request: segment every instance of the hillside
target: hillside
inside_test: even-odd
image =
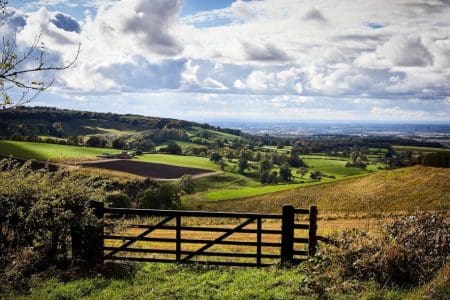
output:
[[[170,141],[179,141],[181,146],[210,145],[217,140],[226,141],[232,141],[240,138],[241,132],[235,129],[226,129],[215,126],[182,120],[144,116],[140,115],[104,113],[61,109],[46,107],[17,107],[13,109],[0,110],[0,137],[8,139],[16,139],[30,141],[35,141],[39,137],[43,142],[50,138],[55,142],[64,142],[75,144],[86,142],[90,136],[96,135],[104,139],[104,143],[99,143],[91,146],[103,147],[108,144],[112,148],[114,138],[118,141],[114,144],[119,148],[123,148],[126,144],[133,144],[143,146],[142,141],[150,142],[155,145],[163,145]]]
[[[241,211],[268,212],[279,212],[282,204],[291,204],[298,207],[305,207],[315,203],[322,213],[349,213],[358,212],[367,213],[409,211],[417,209],[426,210],[450,210],[450,169],[416,166],[408,168],[399,169],[377,173],[361,177],[283,191],[260,196],[228,201],[202,201],[194,204],[206,210]]]

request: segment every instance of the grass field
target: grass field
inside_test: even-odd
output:
[[[208,192],[202,195],[206,200],[213,201],[217,201],[233,199],[255,196],[276,192],[291,189],[299,186],[301,184],[284,184],[280,185],[271,185],[255,187],[246,187],[235,189],[219,189],[214,191]]]
[[[189,167],[199,168],[220,171],[220,166],[210,161],[209,158],[188,156],[179,155],[157,154],[143,154],[145,155],[138,156],[137,159],[142,161],[158,163],[180,166]]]
[[[366,170],[357,168],[348,168],[344,166],[348,160],[344,158],[315,155],[303,155],[302,159],[308,164],[310,171],[319,171],[327,175],[331,175],[337,177],[333,179],[324,177],[320,182],[310,179],[307,173],[302,179],[299,174],[295,174],[297,169],[292,168],[292,173],[294,177],[292,183],[288,183],[275,185],[269,185],[263,186],[258,182],[257,178],[252,179],[248,179],[245,185],[233,186],[226,186],[225,184],[218,186],[211,190],[201,189],[201,193],[191,196],[183,197],[188,205],[196,201],[216,201],[236,199],[263,195],[292,189],[340,180],[353,176],[360,176],[380,171],[379,167],[384,167],[384,164],[377,164],[373,163],[369,165]],[[254,178],[257,175],[251,172],[251,174]],[[277,171],[278,167],[273,169]]]
[[[163,264],[149,263],[140,265],[134,274],[120,276],[120,268],[109,265],[110,271],[106,273],[111,275],[100,275],[93,277],[74,280],[66,283],[57,279],[38,282],[29,296],[17,297],[16,299],[111,299],[248,299],[307,299],[318,298],[309,287],[307,276],[298,268],[240,268],[181,266],[170,264]],[[383,289],[369,281],[361,291],[348,291],[346,295],[335,292],[329,296],[335,299],[420,299],[412,297],[412,290]]]
[[[342,159],[331,157],[322,156],[324,157],[314,156],[314,159],[307,156],[302,156],[302,158],[312,171],[316,170],[328,175],[332,175],[338,178],[357,175],[366,174],[372,171],[376,171],[378,166],[382,166],[382,164],[376,165],[369,165],[367,170],[357,168],[348,168],[344,166],[348,160],[346,159]]]
[[[450,210],[450,169],[416,166],[371,174],[354,178],[350,177],[343,180],[299,188],[253,197],[223,201],[210,201],[199,199],[187,203],[194,206],[201,206],[203,210],[232,211],[279,212],[283,204],[291,204],[298,207],[305,207],[316,203],[322,212],[343,213],[364,212],[370,215],[381,212],[413,211],[417,209],[426,210]]]
[[[107,133],[119,135],[121,134],[134,133],[138,131],[144,129],[137,126],[135,126],[128,124],[110,120],[92,119],[74,119],[70,120],[66,120],[61,122],[64,132],[65,136],[86,135],[104,134]],[[48,125],[52,125],[53,121],[48,120],[44,119],[27,119],[26,123],[36,126],[40,124]],[[21,124],[24,122],[23,119],[7,119],[8,124]]]
[[[34,159],[46,161],[46,160],[57,161],[74,159],[74,158],[78,159],[95,158],[95,156],[104,153],[120,153],[119,150],[108,149],[100,148],[84,147],[65,145],[27,142],[5,141],[0,141],[0,154],[7,155],[12,155],[18,157]]]

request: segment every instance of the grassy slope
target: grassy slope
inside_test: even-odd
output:
[[[100,275],[92,278],[79,279],[66,283],[61,282],[55,279],[42,282],[36,287],[28,297],[17,297],[16,299],[149,299],[309,299],[314,298],[314,291],[308,288],[308,281],[305,275],[297,268],[263,268],[259,269],[253,268],[201,268],[151,263],[143,265],[135,274],[122,278],[108,278]],[[364,292],[358,294],[354,293],[346,296],[340,295],[340,299],[359,299],[363,298],[382,299],[399,299],[406,296],[407,291],[396,291],[378,288],[371,284],[366,284]],[[334,299],[339,295],[332,295]]]
[[[0,141],[0,154],[9,155],[25,158],[31,158],[39,160],[58,160],[65,159],[94,157],[102,153],[120,153],[119,150],[108,149],[87,147],[82,147],[66,145],[62,145],[41,143],[6,141]]]
[[[381,164],[372,164],[368,166],[367,170],[356,168],[346,168],[345,165],[347,158],[331,157],[316,155],[303,155],[302,158],[308,165],[311,171],[317,170],[327,175],[332,175],[336,177],[336,179],[323,178],[320,183],[310,179],[308,174],[301,178],[296,172],[297,169],[292,168],[293,180],[294,182],[290,184],[285,184],[262,186],[254,180],[252,185],[236,187],[218,187],[212,191],[208,191],[199,195],[187,197],[187,205],[190,206],[192,201],[197,201],[198,199],[206,201],[213,201],[228,200],[249,197],[258,196],[276,192],[325,183],[333,181],[345,179],[349,176],[358,176],[380,171],[377,166],[384,166]],[[278,171],[278,168],[273,169]]]
[[[328,211],[337,212],[341,211],[348,212],[381,212],[413,210],[417,208],[426,210],[443,209],[450,210],[450,169],[416,166],[408,168],[393,170],[355,178],[295,189],[254,197],[225,201],[200,201],[196,203],[206,210],[248,211],[263,212],[279,212],[283,204],[292,204],[298,207],[305,207],[315,203],[322,212]]]
[[[79,119],[75,120],[65,120],[61,122],[64,132],[65,136],[78,135],[84,135],[103,134],[107,133],[114,134],[124,134],[133,133],[142,129],[143,128],[137,128],[129,124],[109,120],[93,119]],[[10,124],[21,124],[25,123],[33,125],[43,124],[47,125],[51,125],[53,122],[43,119],[9,119],[6,121]]]
[[[208,159],[209,158],[178,155],[156,154],[145,154],[141,156],[138,156],[138,160],[149,162],[160,163],[171,165],[175,165],[180,166],[207,169],[220,171],[220,166],[212,162]]]

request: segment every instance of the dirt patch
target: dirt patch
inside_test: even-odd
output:
[[[198,176],[215,173],[215,171],[202,169],[185,167],[168,165],[156,163],[152,163],[132,160],[123,160],[119,159],[117,160],[107,160],[81,163],[82,166],[99,168],[129,173],[140,176],[158,179],[176,179],[186,174],[196,176]]]

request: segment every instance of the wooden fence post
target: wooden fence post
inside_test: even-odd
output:
[[[104,214],[104,203],[102,202],[91,201],[89,205],[93,210],[94,215],[99,219],[99,224],[96,226],[89,226],[81,230],[80,228],[72,229],[72,255],[73,259],[78,259],[91,265],[94,265],[103,263],[104,239],[103,240],[104,231],[104,227],[102,219]]]
[[[281,264],[284,264],[292,262],[294,254],[294,227],[295,209],[292,205],[288,205],[284,204],[282,210],[282,223],[281,254]]]
[[[310,206],[309,215],[309,247],[308,252],[309,256],[313,256],[316,254],[317,242],[317,217],[318,213],[317,206],[313,205],[314,206]]]
[[[180,262],[181,260],[181,227],[182,225],[181,220],[181,216],[179,215],[177,216],[176,217],[176,262]]]

